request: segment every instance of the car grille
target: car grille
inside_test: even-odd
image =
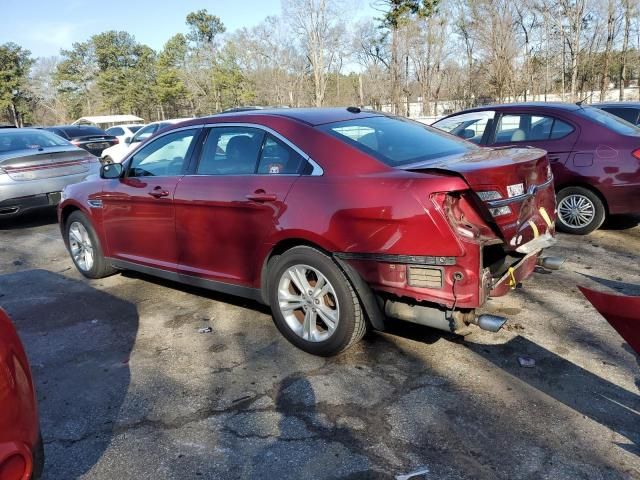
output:
[[[433,268],[414,266],[408,266],[408,285],[421,288],[442,288],[443,284],[443,277],[442,270],[438,268]]]

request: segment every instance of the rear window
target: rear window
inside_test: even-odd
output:
[[[0,132],[0,154],[21,150],[70,145],[69,142],[59,136],[46,131],[38,130],[25,130],[15,129],[17,130],[5,131]]]
[[[380,116],[376,117],[361,118],[322,125],[318,128],[372,156],[392,167],[438,159],[445,156],[462,153],[478,148],[471,144],[434,128],[426,126],[410,120],[401,118]]]
[[[640,129],[632,124],[614,115],[599,109],[591,107],[584,107],[574,111],[579,115],[591,120],[619,134],[626,135],[640,136]]]
[[[86,126],[72,126],[68,127],[58,127],[58,129],[64,131],[69,138],[75,138],[84,136],[95,135],[105,135],[104,131],[96,127]]]

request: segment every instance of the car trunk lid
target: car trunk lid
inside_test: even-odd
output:
[[[70,146],[44,147],[42,148],[13,151],[8,155],[0,156],[0,170],[4,171],[10,178],[16,181],[28,181],[84,173],[89,171],[91,162],[96,161],[95,157],[91,156],[84,150]]]
[[[475,194],[473,200],[476,206],[485,219],[504,240],[506,248],[527,253],[525,245],[536,238],[553,236],[555,232],[555,197],[550,167],[545,151],[532,148],[510,148],[482,148],[432,161],[411,164],[400,168],[417,172],[456,175],[463,178]]]

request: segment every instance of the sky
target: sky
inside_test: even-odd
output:
[[[58,56],[61,48],[70,48],[73,42],[84,41],[94,34],[109,30],[124,30],[134,35],[137,41],[158,51],[173,34],[186,31],[185,18],[188,13],[203,8],[220,17],[229,31],[258,24],[267,16],[281,14],[281,0],[112,0],[105,2],[86,0],[0,0],[0,43],[14,42],[31,51],[34,57]],[[369,5],[369,0],[350,0],[357,16],[373,16],[377,13]]]

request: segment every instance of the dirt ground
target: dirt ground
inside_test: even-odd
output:
[[[610,226],[587,237],[561,236],[552,254],[568,257],[564,270],[550,274],[537,273],[510,296],[490,301],[486,310],[510,317],[506,328],[494,335],[477,329],[463,338],[422,327],[397,323],[389,333],[374,333],[344,355],[329,359],[315,358],[292,347],[277,331],[266,308],[241,299],[190,288],[135,274],[121,274],[95,282],[80,277],[63,247],[53,213],[47,212],[24,219],[0,224],[0,303],[16,322],[30,358],[37,385],[46,455],[45,479],[188,479],[195,478],[340,479],[389,478],[425,467],[427,479],[589,479],[640,478],[640,360],[576,289],[578,283],[640,295],[640,252],[640,219],[617,219]],[[535,368],[520,368],[518,356],[534,358]],[[212,333],[197,333],[204,326],[212,326]]]

